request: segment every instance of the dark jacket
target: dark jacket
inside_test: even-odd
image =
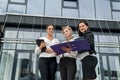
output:
[[[90,48],[89,53],[91,54],[95,53],[96,54],[94,43],[94,37],[93,33],[89,30],[85,31],[85,32],[80,34],[80,38],[81,37],[88,40],[89,44],[90,44]]]

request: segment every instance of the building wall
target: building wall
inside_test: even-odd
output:
[[[11,13],[29,14],[36,15],[53,16],[64,17],[82,18],[91,19],[99,19],[116,20],[120,20],[120,16],[119,18],[120,12],[120,1],[118,0],[90,0],[92,1],[84,0],[54,0],[24,0],[19,1],[15,0],[0,0],[1,5],[0,6],[0,14]]]
[[[118,0],[89,0],[91,1],[85,0],[70,0],[74,2],[71,2],[68,0],[0,0],[0,16],[3,15],[0,19],[0,24],[2,24],[4,28],[3,32],[4,34],[2,41],[2,48],[0,52],[0,61],[1,59],[0,66],[0,79],[3,80],[10,80],[14,78],[17,80],[21,66],[20,67],[23,57],[18,57],[20,56],[24,56],[20,54],[22,53],[23,54],[30,55],[32,52],[33,54],[32,62],[36,64],[31,64],[33,71],[37,76],[38,79],[39,73],[38,68],[36,68],[37,66],[36,59],[34,53],[35,43],[35,39],[39,38],[41,36],[46,36],[44,28],[47,24],[53,24],[56,28],[56,30],[54,36],[60,40],[60,41],[64,40],[64,38],[61,33],[61,27],[65,25],[70,25],[74,30],[74,36],[77,36],[76,27],[79,20],[84,19],[88,22],[91,28],[95,35],[95,44],[97,53],[97,57],[99,61],[97,66],[96,68],[97,76],[98,76],[96,80],[119,80],[120,78],[120,47],[120,31],[120,16],[119,18],[120,12],[120,1]],[[77,67],[76,80],[80,80],[82,78],[82,74],[81,65],[80,61],[77,61]],[[59,71],[57,71],[56,80],[60,79]],[[6,16],[6,13],[16,13],[14,14],[7,14]],[[28,59],[28,55],[27,57],[24,57],[24,59]],[[18,63],[14,62],[18,59]],[[12,67],[14,66],[15,64],[17,68]],[[15,74],[15,68],[17,74]]]

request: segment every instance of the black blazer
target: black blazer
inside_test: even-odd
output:
[[[95,46],[94,41],[94,34],[89,30],[85,31],[85,32],[80,34],[80,37],[87,39],[90,45],[90,48],[89,53],[91,54],[95,53],[96,54],[95,48],[94,44]]]

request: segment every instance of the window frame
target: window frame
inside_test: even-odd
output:
[[[62,7],[64,8],[77,9],[78,9],[78,0],[75,1],[75,0],[62,0]],[[76,7],[72,6],[68,6],[64,5],[64,3],[65,1],[68,2],[75,2],[76,3]]]

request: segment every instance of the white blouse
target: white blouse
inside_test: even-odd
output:
[[[40,58],[41,57],[55,57],[56,56],[55,53],[53,53],[41,52],[41,49],[37,46],[35,49],[35,54],[38,54]],[[46,48],[50,48],[50,46],[54,45],[59,43],[59,40],[55,38],[51,40],[50,40],[46,37],[43,37],[39,38],[44,40],[46,44]]]

